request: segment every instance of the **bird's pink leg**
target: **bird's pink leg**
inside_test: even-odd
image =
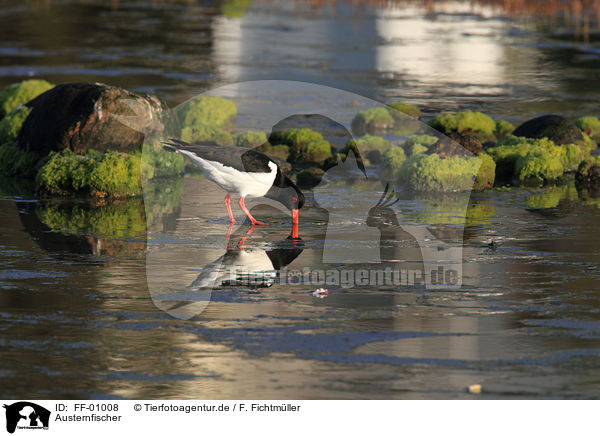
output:
[[[250,220],[252,226],[259,225],[269,225],[266,223],[264,223],[257,220],[252,216],[246,207],[244,201],[244,197],[241,197],[238,204]]]
[[[229,217],[230,223],[235,223],[236,221],[233,216],[233,215],[230,203],[231,194],[230,193],[227,193],[226,197],[225,195],[225,203]]]

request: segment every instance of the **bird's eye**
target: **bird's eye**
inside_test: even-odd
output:
[[[292,199],[294,202],[298,201],[297,197],[293,197]]]

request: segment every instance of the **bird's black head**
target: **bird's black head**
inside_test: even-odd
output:
[[[271,188],[265,196],[268,198],[278,201],[291,211],[298,210],[302,208],[306,199],[303,194],[293,181],[286,176],[283,175],[279,169],[276,178]]]

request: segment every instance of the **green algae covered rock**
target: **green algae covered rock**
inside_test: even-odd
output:
[[[585,156],[585,152],[576,144],[555,145],[551,140],[545,138],[537,139],[518,137],[509,134],[499,142],[497,146],[489,148],[485,151],[495,160],[497,167],[497,177],[502,179],[516,177],[522,183],[537,184],[544,181],[552,181],[557,179],[566,171],[574,171]]]
[[[516,162],[515,171],[520,183],[524,185],[540,185],[545,183],[554,181],[561,177],[565,170],[560,155],[554,154],[551,151],[540,148],[529,152],[525,155],[518,158]]]
[[[455,132],[462,134],[467,133],[479,133],[488,137],[494,137],[496,124],[492,118],[480,112],[468,111],[439,114],[428,122],[429,126],[443,133],[448,134]]]
[[[486,154],[481,154],[476,157],[481,160],[481,164],[474,182],[473,189],[476,190],[482,190],[490,188],[494,185],[496,172],[496,165],[492,157]]]
[[[576,181],[581,184],[592,185],[600,185],[600,156],[596,156],[588,158],[581,162],[577,170],[576,175]]]
[[[21,105],[26,103],[55,86],[44,80],[34,80],[27,80],[7,86],[5,89],[0,92],[0,118],[8,114]]]
[[[263,132],[248,131],[240,134],[236,138],[235,145],[241,147],[252,148],[257,147],[266,143],[267,143],[267,135]]]
[[[394,171],[400,169],[406,160],[406,155],[402,147],[397,146],[393,146],[383,153],[383,164],[386,169]],[[416,143],[415,146],[419,146]]]
[[[309,128],[292,128],[287,130],[275,131],[269,136],[269,142],[272,144],[288,145],[289,149],[289,161],[292,162],[302,161],[305,157],[304,152],[309,143],[325,141],[322,134]]]
[[[181,139],[187,142],[208,141],[214,141],[223,145],[233,145],[236,141],[228,131],[231,127],[237,115],[237,107],[233,101],[217,96],[202,96],[193,99],[177,107],[176,112],[181,124]]]
[[[600,142],[600,121],[597,117],[591,116],[581,117],[574,121],[575,125],[583,132],[589,136],[596,142]]]
[[[495,127],[494,134],[496,138],[497,139],[501,139],[515,130],[515,128],[513,124],[507,121],[503,120],[498,120]]]
[[[441,159],[437,154],[416,154],[407,159],[399,170],[399,181],[406,184],[411,190],[421,192],[447,192],[468,191],[473,190],[476,186],[480,187],[485,184],[477,182],[480,168],[482,165],[482,160],[479,156],[469,157],[456,156]]]
[[[408,150],[408,155],[411,156],[417,154],[426,153],[428,150],[428,148],[418,143],[414,143]]]
[[[391,116],[395,119],[399,119],[403,118],[398,113],[404,114],[416,119],[419,119],[421,115],[421,111],[416,107],[406,103],[392,103],[387,105],[392,109],[388,110]]]
[[[331,146],[328,142],[324,140],[319,140],[313,141],[307,144],[305,148],[302,152],[302,160],[304,161],[316,163],[321,163],[332,156]]]
[[[351,124],[352,126],[352,130],[358,135],[362,135],[365,133],[376,133],[393,127],[395,123],[394,119],[387,108],[381,107],[376,107],[359,111],[353,119]]]
[[[24,106],[22,106],[9,113],[3,118],[0,121],[0,144],[4,144],[4,143],[17,140],[18,135],[25,120],[31,111],[31,109]]]
[[[408,138],[405,144],[406,147],[410,147],[413,145],[418,144],[427,148],[439,141],[438,138],[434,136],[430,135],[418,135]]]
[[[135,196],[141,194],[141,165],[140,152],[133,154],[117,152],[107,152],[103,154],[90,150],[83,155],[76,154],[67,149],[60,152],[53,152],[49,155],[47,160],[37,173],[36,180],[39,189],[43,192],[51,194],[68,194],[77,193],[90,194],[101,197],[108,196]]]
[[[356,146],[361,153],[362,154],[366,154],[371,151],[376,150],[383,153],[391,147],[391,143],[387,140],[382,137],[367,134],[356,139],[349,140],[346,146],[345,150],[353,149],[354,151]]]

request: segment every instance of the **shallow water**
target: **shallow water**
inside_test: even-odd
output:
[[[225,253],[228,225],[218,214],[222,206],[220,193],[201,196],[210,182],[196,176],[185,176],[182,198],[155,215],[147,239],[136,235],[135,217],[121,228],[121,237],[104,238],[92,224],[73,234],[72,216],[92,216],[98,209],[118,207],[110,205],[88,209],[83,215],[73,213],[82,204],[51,200],[28,201],[2,196],[0,300],[2,375],[1,390],[4,397],[113,398],[467,398],[465,386],[481,382],[485,398],[599,398],[599,260],[597,220],[600,214],[597,202],[580,199],[573,185],[543,190],[496,190],[474,195],[470,203],[481,211],[465,230],[463,281],[461,289],[426,289],[422,286],[331,286],[327,298],[312,297],[313,284],[281,284],[276,281],[269,287],[227,286],[212,291],[210,303],[189,320],[176,310],[168,312],[154,291],[162,278],[189,286],[208,264]],[[322,255],[327,215],[313,203],[302,214],[300,250],[285,269],[323,268]],[[257,206],[252,213],[270,218],[271,226],[258,228],[242,243],[245,250],[256,255],[266,251],[295,249],[288,240],[289,218],[267,206]],[[414,251],[405,234],[386,242],[395,247],[397,259],[413,260]],[[235,251],[248,226],[240,222],[233,230],[230,247]],[[141,202],[129,201],[129,217],[145,215]],[[444,229],[453,238],[443,217],[435,223],[421,221],[431,229]]]
[[[462,247],[462,286],[428,289],[421,285],[329,287],[327,298],[314,297],[314,283],[282,284],[275,280],[270,287],[225,286],[210,293],[210,304],[187,291],[206,266],[226,254],[228,225],[223,219],[222,193],[212,191],[204,179],[192,175],[146,188],[145,202],[138,199],[106,204],[60,199],[34,199],[21,184],[0,179],[0,393],[6,398],[471,398],[464,389],[475,382],[483,385],[483,398],[600,398],[599,334],[600,330],[598,223],[600,204],[572,184],[544,189],[497,189],[464,197],[405,199],[393,208],[396,214],[433,237],[419,240],[403,227],[370,228],[357,256],[357,236],[327,239],[328,220],[339,217],[339,229],[351,231],[358,221],[330,214],[311,199],[301,216],[301,242],[288,242],[289,216],[266,205],[256,206],[256,216],[266,217],[271,226],[256,229],[243,243],[244,251],[261,258],[276,251],[291,261],[284,270],[339,268],[342,261],[323,262],[328,240],[333,243],[332,259],[350,251],[353,269],[367,268],[374,261],[397,268],[422,269],[423,260],[418,241],[435,251],[437,240]],[[96,2],[66,2],[32,10],[21,2],[7,2],[0,14],[0,87],[32,74],[57,82],[76,80],[99,81],[158,94],[174,105],[210,87],[238,80],[279,79],[315,81],[385,100],[405,100],[420,105],[428,115],[445,109],[480,109],[505,119],[523,119],[541,112],[558,112],[570,116],[596,112],[599,93],[597,42],[581,43],[568,28],[508,19],[485,9],[427,14],[423,9],[360,11],[340,4],[333,9],[302,9],[292,20],[283,13],[293,9],[288,3],[254,3],[242,18],[225,19],[219,6],[130,2],[113,11]],[[347,190],[355,206],[372,207],[379,197],[361,189]],[[232,231],[230,246],[235,254],[248,227],[241,222]],[[298,98],[278,103],[301,111],[310,101]],[[335,195],[326,189],[317,196],[335,209]],[[460,217],[468,210],[465,230]]]

